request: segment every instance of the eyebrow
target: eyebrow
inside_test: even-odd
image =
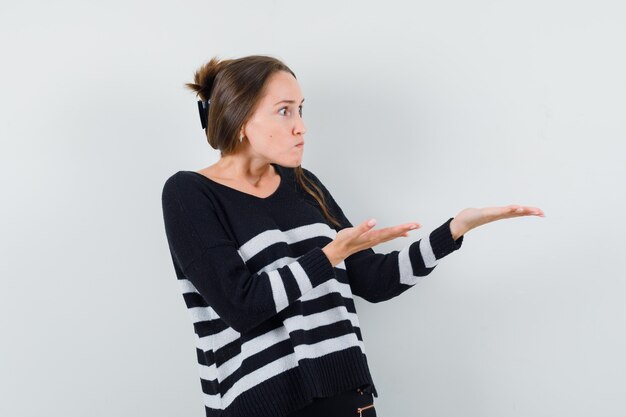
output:
[[[295,103],[295,101],[293,100],[282,100],[278,102],[273,106],[275,106],[282,103]],[[303,98],[301,102],[302,103],[303,103],[305,99]]]

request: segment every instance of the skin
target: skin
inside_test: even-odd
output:
[[[244,138],[236,153],[223,156],[213,165],[198,172],[245,192],[262,197],[269,195],[279,186],[280,177],[269,163],[274,163],[287,167],[296,167],[301,164],[304,146],[295,146],[303,141],[306,130],[299,107],[304,99],[297,81],[289,72],[279,71],[269,78],[266,85],[265,94],[260,100],[248,122],[241,128]],[[293,103],[278,103],[283,100],[292,100]]]
[[[240,130],[245,136],[235,154],[222,156],[218,162],[198,172],[226,185],[262,198],[271,194],[279,185],[280,177],[269,163],[274,163],[287,167],[296,167],[301,164],[304,146],[295,146],[303,141],[306,130],[302,117],[302,103],[304,99],[297,81],[289,72],[279,71],[269,78],[263,95],[249,120]],[[323,249],[334,266],[346,257],[359,250],[402,236],[408,236],[409,231],[421,227],[418,223],[413,222],[375,230],[365,221],[354,227],[341,230],[334,241]],[[525,216],[546,217],[540,208],[515,204],[480,208],[467,208],[460,211],[450,223],[451,234],[455,240],[475,228],[494,221]],[[292,102],[280,102],[288,99]]]

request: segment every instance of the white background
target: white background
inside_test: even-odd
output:
[[[320,176],[353,224],[375,216],[380,227],[416,220],[424,226],[410,235],[374,248],[385,253],[415,241],[464,208],[521,204],[541,207],[547,218],[525,217],[491,223],[467,233],[462,248],[447,257],[424,281],[399,297],[379,305],[356,299],[368,357],[379,394],[375,404],[379,416],[626,416],[624,225],[626,164],[625,6],[619,1],[526,0],[522,1],[276,1],[254,2],[195,1],[3,2],[0,7],[0,184],[2,192],[0,219],[0,326],[0,416],[204,416],[192,326],[179,290],[164,234],[160,197],[164,180],[178,170],[201,169],[220,157],[206,142],[198,116],[195,96],[182,85],[193,80],[193,72],[215,55],[225,59],[263,53],[282,59],[296,74],[306,100],[303,113],[308,132],[303,165]]]

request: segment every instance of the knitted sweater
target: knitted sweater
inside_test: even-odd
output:
[[[194,171],[179,171],[167,179],[162,190],[162,205],[166,235],[176,276],[193,323],[202,394],[207,417],[281,417],[310,403],[313,397],[327,397],[367,384],[374,396],[378,397],[370,372],[353,296],[358,296],[372,303],[388,300],[401,294],[431,272],[442,258],[461,247],[463,236],[453,241],[449,225],[451,218],[423,238],[406,245],[402,250],[379,255],[370,248],[353,254],[334,267],[321,249],[333,240],[339,230],[352,225],[328,190],[312,172],[303,168],[303,172],[322,189],[326,204],[343,226],[336,227],[327,221],[315,199],[301,189],[295,178],[294,169],[273,164],[281,178],[279,188],[267,198],[257,197],[216,182]]]

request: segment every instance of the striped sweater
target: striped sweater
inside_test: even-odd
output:
[[[338,228],[327,221],[315,199],[301,189],[295,178],[294,169],[273,164],[281,178],[280,185],[274,193],[263,199],[216,182],[194,171],[179,171],[167,179],[162,189],[162,206],[166,235],[176,276],[193,323],[202,395],[207,417],[280,417],[309,404],[314,397],[326,397],[367,384],[374,396],[378,394],[371,377],[353,295],[374,303],[388,300],[401,294],[431,272],[442,258],[461,247],[463,236],[453,241],[449,225],[451,218],[423,238],[409,244],[401,250],[379,255],[370,248],[353,254],[334,267],[321,249],[333,240],[339,230],[352,225],[326,187],[311,171],[303,168],[303,172],[323,190],[326,204],[343,225]]]

